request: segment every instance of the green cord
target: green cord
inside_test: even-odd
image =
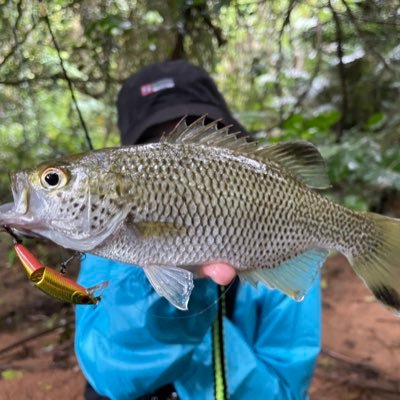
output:
[[[214,379],[214,386],[215,400],[227,400],[228,394],[226,383],[225,370],[224,347],[223,322],[223,318],[226,313],[226,308],[224,291],[224,287],[218,287],[219,300],[217,317],[214,322],[212,329],[213,351]]]

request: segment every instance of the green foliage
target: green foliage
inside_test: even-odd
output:
[[[399,141],[392,143],[391,147],[386,147],[384,134],[377,135],[370,131],[364,130],[365,131],[355,132],[340,144],[332,143],[323,147],[322,152],[328,161],[329,173],[339,198],[344,204],[352,208],[365,210],[378,203],[382,192],[389,189],[400,191],[400,150]],[[400,133],[400,125],[397,132]]]
[[[319,145],[321,152],[327,163],[328,171],[333,187],[335,199],[351,208],[365,211],[378,203],[382,192],[392,189],[400,192],[400,125],[399,121],[393,126],[382,127],[386,117],[383,113],[378,113],[371,116],[361,128],[354,128],[348,131],[342,141],[337,143],[332,133],[332,129],[340,118],[340,114],[336,112],[328,112],[320,115],[309,117],[294,115],[283,124],[283,128],[275,137],[268,140],[285,140],[302,139],[311,141]]]
[[[296,114],[290,117],[284,122],[282,126],[285,138],[289,140],[301,139],[311,141],[319,140],[322,138],[326,138],[332,135],[332,126],[340,120],[340,113],[337,111],[329,111],[318,115],[307,118],[305,115]]]

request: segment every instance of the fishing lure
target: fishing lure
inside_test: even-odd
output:
[[[109,282],[104,282],[91,288],[86,288],[80,285],[76,282],[53,269],[42,265],[38,259],[20,242],[15,242],[14,248],[18,257],[23,265],[30,280],[41,290],[48,295],[59,300],[75,304],[97,304],[100,300],[100,296],[95,296],[94,292],[107,286]]]

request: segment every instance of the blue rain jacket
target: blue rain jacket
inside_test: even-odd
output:
[[[199,400],[214,399],[214,379],[212,351],[211,328],[216,315],[217,303],[217,287],[211,280],[196,280],[187,312],[179,311],[156,294],[148,282],[142,269],[88,255],[82,262],[79,282],[88,288],[104,281],[109,281],[109,285],[104,291],[101,302],[95,306],[80,305],[76,307],[76,327],[75,348],[79,363],[87,379],[97,392],[114,400],[134,399],[169,383],[173,383],[181,399]],[[239,284],[232,320],[224,319],[225,363],[229,396],[231,400],[256,399],[268,400],[305,399],[320,348],[321,308],[319,282],[315,283],[303,302],[296,302],[277,291],[268,289],[261,283],[257,290],[248,284]]]

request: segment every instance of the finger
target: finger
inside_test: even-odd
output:
[[[199,276],[207,277],[211,279],[216,283],[220,285],[227,285],[233,280],[236,275],[235,269],[228,264],[222,263],[213,263],[201,266],[199,273]]]

